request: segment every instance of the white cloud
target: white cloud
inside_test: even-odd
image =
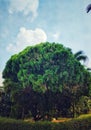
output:
[[[61,33],[57,32],[53,34],[52,35],[53,39],[54,37],[54,41],[55,41],[59,40],[60,36],[60,34]]]
[[[12,14],[15,12],[17,13],[20,12],[27,16],[28,15],[32,13],[32,21],[37,15],[37,11],[39,4],[39,0],[10,0],[10,2],[9,13]]]
[[[15,45],[13,44],[9,44],[9,46],[7,48],[8,51],[17,52],[21,51],[22,50],[27,46],[29,46],[37,44],[41,42],[45,42],[47,39],[46,33],[42,30],[43,29],[38,28],[34,30],[27,30],[27,29],[23,27],[21,28],[20,29],[20,30],[17,36],[16,40],[16,44]]]
[[[60,39],[60,32],[58,31],[59,32],[50,33],[50,37],[51,37],[53,41],[58,42]]]
[[[3,81],[2,74],[0,71],[0,86],[2,86]]]

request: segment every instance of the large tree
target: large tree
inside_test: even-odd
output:
[[[9,59],[3,72],[4,84],[6,92],[9,93],[11,98],[14,103],[13,109],[14,111],[14,106],[17,106],[19,110],[21,107],[19,106],[22,106],[22,111],[21,116],[25,115],[24,114],[25,109],[27,108],[26,112],[27,111],[31,111],[35,118],[38,116],[38,117],[42,117],[42,115],[45,115],[44,112],[49,113],[53,111],[54,110],[59,113],[61,112],[62,115],[66,115],[65,105],[68,103],[67,99],[69,96],[69,102],[67,106],[66,106],[68,110],[69,106],[70,108],[71,102],[69,95],[71,95],[72,95],[73,99],[72,101],[81,95],[87,95],[89,91],[91,78],[90,74],[79,61],[75,58],[73,53],[72,53],[71,49],[65,47],[61,44],[51,43],[45,42],[47,43],[42,43],[38,45],[34,46],[28,47],[17,55],[14,55]],[[29,90],[30,94],[27,99],[21,97],[24,97],[26,88],[30,88]],[[55,101],[56,98],[51,98],[56,96],[52,96],[54,95],[58,95],[58,99],[59,100]],[[64,92],[67,92],[71,94],[65,96]],[[25,104],[22,102],[24,99],[26,103]],[[26,107],[24,104],[30,105]],[[62,99],[63,103],[59,101]],[[32,92],[33,96],[30,96]],[[42,103],[42,100],[40,99],[44,99]],[[31,102],[31,100],[33,101],[35,102]],[[19,97],[18,99],[16,98]],[[46,103],[46,108],[45,106]],[[59,108],[57,107],[60,106]]]

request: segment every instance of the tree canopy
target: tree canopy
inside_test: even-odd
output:
[[[17,55],[14,55],[9,59],[3,72],[3,76],[5,79],[5,81],[11,80],[13,83],[18,84],[24,88],[30,86],[34,89],[32,90],[44,92],[48,89],[52,90],[53,91],[62,91],[62,88],[66,86],[71,87],[71,86],[75,86],[77,85],[86,87],[86,84],[84,84],[86,79],[85,78],[85,74],[89,75],[89,74],[82,65],[78,62],[73,54],[72,55],[71,49],[65,47],[61,44],[50,43],[46,42],[47,43],[42,43],[38,45],[32,47],[28,47]]]

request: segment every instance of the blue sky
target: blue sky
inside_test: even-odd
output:
[[[90,52],[91,46],[91,13],[90,11],[87,15],[86,10],[86,6],[91,3],[91,0],[0,0],[0,86],[2,83],[2,72],[4,68],[7,61],[10,57],[12,55],[19,52],[29,45],[33,45],[37,44],[41,42],[45,42],[45,41],[62,43],[65,47],[70,47],[74,53],[82,49],[89,58],[89,62],[88,64],[91,68],[91,50]]]

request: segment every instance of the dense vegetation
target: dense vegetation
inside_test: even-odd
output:
[[[14,55],[7,61],[6,66],[3,72],[4,82],[5,93],[2,93],[0,104],[0,115],[3,116],[14,117],[12,118],[23,119],[31,116],[36,120],[41,120],[39,119],[45,120],[50,119],[53,117],[58,118],[59,116],[66,117],[73,117],[78,115],[82,113],[87,113],[91,107],[90,95],[91,81],[91,75],[89,71],[80,63],[76,57],[77,56],[72,53],[71,49],[65,47],[61,44],[51,43],[46,42],[35,46],[28,47],[24,50],[18,54]]]

